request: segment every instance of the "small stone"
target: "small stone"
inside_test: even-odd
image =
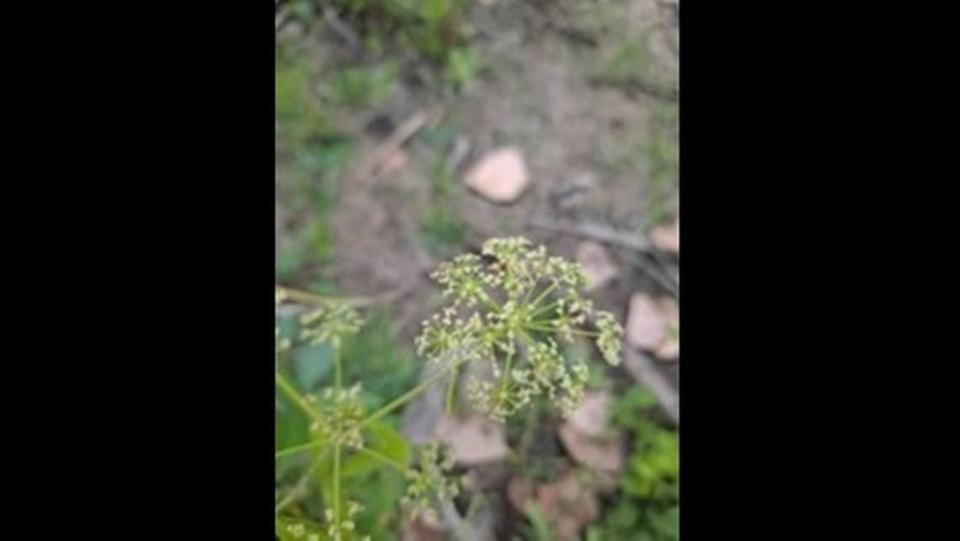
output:
[[[676,360],[679,355],[679,341],[678,337],[679,323],[679,310],[676,301],[671,297],[653,298],[644,293],[635,293],[631,298],[630,308],[626,328],[626,337],[629,344],[633,346],[653,353],[658,359],[668,361]]]
[[[580,243],[577,250],[577,260],[583,267],[587,280],[587,290],[595,290],[603,287],[617,276],[618,270],[616,266],[610,258],[603,246],[596,242],[592,241],[585,241]]]
[[[654,352],[657,359],[662,361],[671,362],[678,360],[680,344],[678,338],[669,334],[668,334],[666,338]]]
[[[635,293],[631,298],[629,312],[626,327],[626,337],[629,344],[635,347],[647,350],[655,349],[660,345],[665,336],[665,327],[666,323],[657,302],[651,297],[644,293]]]
[[[580,404],[566,420],[574,428],[588,437],[601,437],[608,431],[609,425],[608,421],[611,398],[610,393],[606,391],[587,391]]]
[[[568,422],[560,427],[558,433],[566,449],[575,460],[583,465],[605,471],[615,472],[620,470],[623,464],[622,445],[619,437],[607,439],[592,438],[580,432]]]
[[[659,226],[652,229],[649,234],[650,241],[657,249],[668,253],[679,254],[680,245],[679,244],[679,221],[669,226]]]
[[[518,149],[513,147],[505,147],[491,152],[479,160],[465,175],[465,184],[488,200],[498,203],[510,203],[518,199],[530,183],[529,174],[522,155]]]
[[[450,446],[458,464],[469,466],[493,462],[504,459],[508,456],[510,451],[506,444],[504,428],[502,424],[495,423],[483,416],[477,415],[461,418],[444,415],[437,424],[435,433],[437,438]]]

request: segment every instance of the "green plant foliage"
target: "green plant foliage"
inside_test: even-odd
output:
[[[431,203],[421,218],[421,234],[427,250],[436,257],[448,257],[462,245],[468,232],[468,226],[456,208],[454,198],[458,190],[457,182],[447,170],[443,161],[439,161],[434,169],[431,186]]]
[[[335,105],[353,107],[379,106],[386,102],[392,95],[396,86],[396,68],[390,63],[371,68],[361,67],[349,67],[331,74],[328,79],[328,86],[331,100]]]
[[[648,140],[643,151],[648,165],[648,180],[647,184],[648,194],[648,222],[652,225],[662,222],[667,218],[665,204],[670,194],[677,190],[679,177],[679,151],[677,107],[673,105],[660,105],[655,107]]]
[[[587,539],[639,541],[673,541],[678,539],[679,465],[678,433],[657,423],[653,414],[656,400],[649,392],[638,387],[633,387],[613,406],[612,419],[614,425],[632,434],[632,447],[627,469],[621,481],[619,497],[613,507],[608,510],[600,522],[589,528]]]
[[[481,67],[481,61],[476,49],[467,47],[458,47],[450,49],[447,55],[447,59],[445,73],[447,80],[451,82],[456,89],[467,89],[476,77]]]
[[[622,86],[632,86],[644,82],[649,75],[651,59],[648,47],[648,33],[643,33],[624,41],[603,59],[600,63],[600,67],[595,76],[596,79],[607,84]]]
[[[292,300],[312,305],[296,317],[278,318],[276,335],[277,435],[277,534],[283,539],[309,538],[338,540],[389,539],[388,528],[397,524],[397,503],[410,514],[436,513],[439,506],[454,499],[461,491],[462,479],[454,477],[451,451],[435,442],[419,447],[415,464],[411,447],[390,421],[399,408],[470,361],[484,361],[497,351],[509,351],[504,371],[512,380],[502,379],[499,397],[515,396],[513,405],[536,393],[556,394],[565,410],[573,405],[587,377],[583,363],[567,368],[567,359],[552,338],[533,338],[526,333],[555,334],[562,340],[572,341],[589,315],[594,318],[597,332],[589,333],[608,362],[618,361],[620,325],[580,296],[585,279],[578,265],[546,254],[543,247],[534,249],[524,238],[492,239],[484,244],[484,255],[494,262],[484,268],[479,257],[468,253],[440,266],[434,277],[456,301],[428,324],[419,342],[421,352],[444,366],[410,390],[413,365],[396,342],[396,333],[385,316],[374,314],[366,326],[356,308],[344,302],[286,288],[277,288],[277,308]],[[453,318],[461,302],[467,308],[481,303],[493,309],[482,318],[475,312],[468,322]],[[527,358],[527,368],[518,355],[516,370],[511,370],[510,358],[521,351]],[[304,497],[302,490],[312,480],[316,489]],[[370,494],[371,483],[383,488],[379,494]],[[410,371],[398,370],[405,361]],[[496,416],[501,410],[491,409],[486,412]],[[299,506],[309,501],[309,511]]]

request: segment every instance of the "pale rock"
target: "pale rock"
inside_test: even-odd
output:
[[[679,311],[677,303],[673,298],[665,297],[655,299],[644,293],[635,293],[631,298],[630,307],[626,327],[626,337],[629,344],[635,347],[652,352],[658,359],[666,361],[676,360],[679,356],[679,342],[678,338],[679,322]]]
[[[603,246],[596,242],[592,241],[584,241],[579,244],[577,251],[577,260],[583,267],[587,280],[587,290],[595,290],[603,287],[617,276],[618,270],[616,266],[610,258]]]
[[[567,422],[578,431],[587,436],[596,438],[606,434],[609,427],[609,410],[611,402],[610,392],[605,391],[587,391],[579,406],[567,417]]]
[[[504,147],[491,152],[482,158],[468,170],[465,176],[465,184],[488,200],[498,203],[511,203],[520,197],[530,183],[529,174],[521,152],[516,147]]]
[[[679,222],[673,224],[668,226],[659,226],[652,229],[649,234],[650,241],[656,248],[664,252],[679,254],[680,245],[679,240]]]
[[[510,451],[506,444],[504,428],[502,424],[496,423],[480,415],[472,415],[468,417],[453,417],[445,415],[439,421],[435,430],[436,437],[450,446],[452,450],[457,463],[467,466],[475,465],[498,461],[507,457]]]
[[[660,345],[665,336],[665,328],[666,322],[657,302],[651,297],[644,293],[635,293],[631,298],[626,328],[626,338],[629,344],[635,347],[647,350],[655,349]]]
[[[566,449],[577,462],[589,467],[604,471],[616,472],[622,468],[623,463],[622,446],[620,438],[616,437],[608,439],[592,438],[582,433],[568,423],[561,426],[558,433]]]

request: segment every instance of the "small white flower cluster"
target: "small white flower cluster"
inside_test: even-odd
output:
[[[308,532],[306,526],[301,523],[293,523],[291,524],[287,524],[285,528],[286,532],[295,539],[302,539],[305,541],[320,541],[320,536],[318,533]]]
[[[366,411],[360,395],[361,391],[360,383],[349,388],[337,390],[333,388],[325,388],[319,401],[314,397],[307,395],[307,401],[317,405],[317,409],[320,419],[311,425],[310,430],[316,436],[335,444],[338,443],[354,449],[363,448],[364,442],[359,424],[365,417]]]
[[[359,313],[352,307],[342,302],[329,302],[301,316],[300,321],[302,327],[301,338],[309,344],[314,345],[325,343],[329,344],[336,348],[340,347],[343,336],[356,333],[362,325],[363,321]]]
[[[565,363],[555,341],[548,337],[545,342],[537,342],[530,349],[529,356],[530,368],[514,369],[511,378],[516,393],[522,401],[521,407],[537,396],[544,395],[552,402],[558,405],[564,414],[569,414],[578,406],[583,397],[584,389],[589,377],[588,366],[580,359],[569,364]]]
[[[604,359],[610,364],[618,365],[623,330],[612,314],[594,309],[592,302],[584,298],[582,291],[586,281],[581,265],[548,255],[544,246],[534,248],[528,240],[516,237],[489,240],[483,245],[482,256],[467,253],[442,264],[432,276],[444,289],[444,295],[454,302],[424,322],[422,331],[416,341],[417,353],[433,362],[456,363],[480,360],[491,363],[491,370],[497,382],[474,380],[468,382],[467,397],[475,409],[501,422],[543,394],[566,411],[574,409],[582,397],[588,371],[583,361],[567,361],[550,335],[569,343],[581,336],[593,337]],[[583,328],[590,320],[595,321],[596,333]]]
[[[420,450],[418,467],[409,469],[406,474],[408,482],[406,494],[401,501],[401,505],[409,511],[411,516],[415,517],[422,513],[434,513],[434,502],[451,500],[460,493],[461,485],[459,480],[449,475],[454,466],[454,458],[449,448],[432,441]]]
[[[346,516],[341,518],[339,522],[336,521],[334,511],[329,508],[325,509],[325,516],[327,524],[327,534],[332,541],[344,541],[356,539],[356,526],[354,518],[364,508],[357,503],[349,501],[346,507]],[[370,536],[364,536],[358,541],[370,541]]]

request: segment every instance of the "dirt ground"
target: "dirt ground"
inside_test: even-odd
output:
[[[584,2],[539,0],[522,2],[477,2],[470,8],[471,42],[483,59],[483,70],[465,93],[438,91],[433,73],[415,60],[402,63],[399,85],[384,107],[356,111],[339,119],[359,141],[356,163],[366,159],[384,139],[385,132],[418,112],[441,104],[445,113],[438,124],[448,136],[440,145],[416,134],[402,149],[403,159],[388,171],[374,175],[345,174],[332,218],[335,252],[327,271],[340,290],[352,295],[372,295],[401,288],[406,294],[390,309],[403,323],[404,337],[413,339],[421,319],[433,309],[437,294],[425,274],[437,262],[418,241],[418,218],[431,203],[430,170],[438,160],[454,161],[454,178],[462,183],[463,170],[490,149],[508,144],[520,148],[531,174],[532,185],[517,202],[507,205],[493,204],[469,190],[458,188],[446,202],[468,223],[467,246],[474,246],[493,235],[524,235],[561,254],[574,257],[578,239],[530,226],[529,219],[592,221],[633,233],[647,225],[648,165],[641,150],[650,136],[651,116],[657,107],[675,107],[675,101],[635,89],[597,83],[597,67],[627,40],[644,39],[649,48],[652,70],[664,85],[676,88],[678,37],[676,3],[667,1],[645,0]],[[618,278],[596,294],[599,304],[625,318],[630,292],[640,290],[657,293],[661,288],[644,270],[631,250],[610,250],[620,270]],[[338,34],[321,27],[305,38],[318,65],[341,62],[352,55]],[[296,227],[297,217],[288,207],[289,164],[278,154],[278,238],[281,245]],[[668,213],[675,215],[675,196],[668,199]]]
[[[552,230],[542,224],[585,225],[624,239],[600,239],[617,269],[617,276],[591,294],[598,308],[609,310],[626,323],[632,294],[677,297],[678,257],[636,248],[652,226],[677,220],[677,173],[649,150],[662,142],[675,152],[677,135],[678,49],[678,3],[670,0],[475,0],[468,11],[469,41],[482,60],[482,67],[467,88],[455,91],[442,82],[436,70],[414,55],[399,52],[371,59],[350,47],[350,34],[323,24],[309,30],[282,28],[277,41],[296,41],[319,72],[354,64],[375,65],[387,56],[398,65],[397,83],[382,105],[331,110],[335,123],[355,144],[350,161],[339,174],[336,200],[327,211],[333,247],[332,258],[302,263],[346,296],[393,294],[383,307],[400,326],[402,343],[412,344],[423,319],[437,309],[442,297],[427,275],[443,257],[478,248],[488,237],[520,235],[547,246],[550,251],[574,259],[586,235]],[[532,183],[519,199],[509,204],[491,203],[464,185],[464,172],[490,151],[508,145],[522,152]],[[280,248],[293,244],[314,211],[297,203],[297,162],[277,136],[277,240]],[[450,253],[438,253],[424,240],[422,218],[439,204],[465,224],[465,236]],[[414,441],[432,433],[443,403],[439,388],[406,407],[405,434]],[[441,112],[386,154],[380,154],[390,139],[425,112]],[[476,471],[481,484],[500,487],[491,493],[502,500],[509,470]],[[680,362],[654,362],[652,368],[677,392]],[[511,530],[505,501],[493,501],[486,520]],[[437,198],[437,169],[446,171],[447,195]],[[623,80],[639,63],[645,76],[643,84]],[[559,446],[556,437],[548,430],[536,444]],[[309,280],[283,284],[309,290]],[[676,169],[676,155],[664,159]],[[381,166],[376,172],[367,167],[373,162]]]

